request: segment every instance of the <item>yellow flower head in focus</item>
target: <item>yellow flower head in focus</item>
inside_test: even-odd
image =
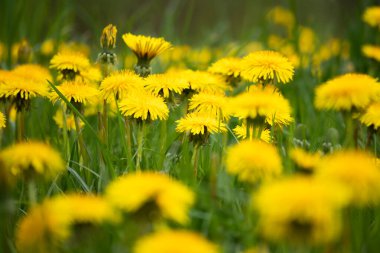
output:
[[[97,96],[99,95],[99,91],[93,86],[89,84],[83,82],[77,81],[66,81],[61,84],[62,85],[56,86],[59,91],[67,98],[67,100],[73,103],[83,104],[84,105],[88,103],[92,103],[96,101]],[[61,100],[60,96],[54,91],[53,90],[50,94],[50,100],[54,103]]]
[[[351,193],[351,204],[357,206],[363,206],[376,204],[380,204],[380,168],[376,163],[376,157],[363,151],[356,151],[351,150],[347,151],[341,151],[325,157],[321,161],[315,170],[316,176],[326,180],[332,180],[343,185]]]
[[[362,46],[362,53],[367,57],[376,60],[378,62],[380,62],[380,48],[379,46],[369,45],[366,45]]]
[[[288,125],[293,121],[291,114],[291,108],[288,100],[283,97],[279,92],[275,90],[273,86],[268,86],[264,87],[260,86],[251,86],[250,90],[231,98],[228,103],[230,108],[228,110],[232,116],[233,115],[242,119],[247,119],[264,118],[267,123],[271,125],[274,123],[279,126]]]
[[[226,161],[227,172],[237,176],[240,181],[252,183],[256,183],[260,181],[269,179],[278,176],[282,173],[282,168],[281,159],[275,146],[264,142],[260,140],[244,140],[228,149]]]
[[[90,69],[90,63],[87,57],[81,53],[73,51],[66,50],[56,53],[58,54],[54,55],[50,62],[50,67],[59,71],[61,75],[61,78],[66,79],[73,80],[76,76],[80,76],[81,74],[86,72],[89,67]]]
[[[103,49],[109,50],[115,48],[116,42],[117,29],[115,25],[109,24],[103,29],[102,34],[100,40],[100,44]]]
[[[304,150],[300,148],[295,148],[291,150],[289,154],[291,158],[299,168],[306,172],[308,172],[313,173],[315,168],[318,164],[322,158],[322,154],[318,152],[314,153],[309,153]]]
[[[139,35],[135,35],[128,33],[121,36],[126,44],[133,52],[139,60],[146,62],[150,62],[153,58],[167,50],[171,48],[171,44],[162,38],[156,38],[148,36]]]
[[[223,58],[213,63],[208,69],[208,71],[215,74],[219,74],[227,76],[231,76],[236,78],[240,76],[241,68],[241,58],[235,57],[226,57],[228,58]]]
[[[225,109],[227,105],[227,99],[224,93],[210,92],[208,92],[204,91],[206,92],[201,92],[193,95],[189,100],[189,105],[188,109],[195,112],[203,113],[212,115],[216,118],[223,119],[228,119],[229,115],[227,114]]]
[[[238,138],[241,139],[246,139],[247,135],[247,128],[245,123],[241,124],[243,125],[239,125],[234,128],[233,131]],[[260,135],[260,139],[265,142],[268,143],[272,142],[271,141],[271,137],[270,130],[266,129],[263,129]],[[252,125],[249,130],[250,132],[250,138],[252,139],[254,135],[254,128]]]
[[[196,113],[191,113],[176,121],[177,125],[176,130],[177,132],[188,133],[192,135],[206,135],[206,136],[210,134],[226,132],[227,131],[225,123],[219,121],[215,116],[209,114],[194,112]]]
[[[0,153],[0,162],[6,170],[16,177],[21,176],[27,178],[31,176],[40,176],[49,179],[53,178],[65,170],[65,164],[59,153],[47,144],[35,141],[31,141],[29,142],[24,142],[18,143],[4,149]]]
[[[373,7],[368,7],[365,11],[363,15],[363,21],[373,27],[377,27],[380,28],[380,6],[371,6]]]
[[[133,72],[128,70],[122,71],[114,72],[103,80],[100,86],[100,93],[102,97],[108,101],[112,101],[115,97],[119,99],[125,98],[130,92],[137,90],[142,90],[144,86],[144,80],[139,76]]]
[[[362,114],[360,118],[359,117],[360,122],[366,125],[367,126],[372,126],[376,129],[378,129],[380,125],[380,102],[376,102],[369,105]]]
[[[162,230],[149,235],[143,237],[139,239],[133,249],[133,253],[150,253],[152,252],[159,253],[218,253],[219,251],[218,247],[204,238],[200,235],[196,233],[190,231],[182,230]]]
[[[6,120],[5,116],[1,111],[0,114],[0,128],[5,128],[6,126]]]
[[[332,242],[337,239],[340,234],[341,228],[341,209],[347,205],[348,199],[347,191],[337,185],[325,182],[302,177],[295,177],[272,182],[269,182],[261,187],[258,192],[252,195],[252,202],[259,215],[259,230],[265,239],[276,242],[285,242],[295,244],[320,245]]]
[[[316,88],[315,106],[319,109],[334,110],[345,110],[349,111],[355,108],[363,108],[370,104],[373,101],[377,100],[380,96],[380,85],[375,78],[365,74],[349,73],[334,78],[321,85]]]
[[[189,219],[188,214],[189,208],[193,205],[195,196],[193,192],[187,187],[181,183],[172,179],[168,175],[152,172],[143,172],[141,173],[128,174],[117,179],[109,184],[106,190],[106,198],[115,207],[123,211],[136,214],[141,211],[142,217],[146,217],[150,214],[158,214],[158,216],[175,221],[182,224],[187,223]]]
[[[129,93],[119,104],[119,109],[124,116],[129,116],[137,119],[146,120],[166,120],[169,114],[169,110],[163,98],[155,95],[147,91],[143,90],[137,91]]]
[[[280,83],[287,83],[292,80],[294,73],[294,68],[291,62],[286,57],[279,53],[275,51],[258,51],[249,54],[243,58],[242,65],[242,70],[241,74],[242,78],[248,80],[248,81],[259,82],[267,81],[272,82],[276,80]]]
[[[169,98],[169,96],[171,92],[179,94],[181,94],[183,90],[189,87],[189,84],[185,78],[183,78],[179,75],[174,72],[168,72],[170,73],[161,74],[157,74],[149,75],[149,76],[145,78],[145,88],[149,91],[158,96],[159,95],[163,96],[165,98]]]

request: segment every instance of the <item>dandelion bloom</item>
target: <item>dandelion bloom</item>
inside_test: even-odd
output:
[[[134,35],[130,33],[125,33],[122,37],[127,46],[132,50],[139,60],[147,61],[148,62],[155,57],[159,55],[168,49],[171,48],[171,44],[162,38],[156,38],[148,36],[138,35]]]
[[[1,111],[0,114],[0,128],[5,128],[6,126],[6,119],[3,113]]]
[[[356,206],[363,206],[380,203],[380,169],[376,162],[376,157],[363,151],[356,151],[351,150],[347,151],[341,151],[325,157],[321,161],[318,165],[315,171],[317,176],[326,180],[332,180],[342,184],[351,194],[351,203]]]
[[[371,102],[378,99],[380,96],[380,86],[376,79],[366,74],[348,73],[334,78],[321,85],[316,88],[315,106],[319,109],[344,110],[351,110],[355,108],[364,108]]]
[[[213,63],[208,69],[208,71],[215,74],[219,74],[227,76],[231,76],[236,78],[240,76],[241,68],[241,58],[235,57],[227,57],[219,60]]]
[[[247,135],[247,127],[245,123],[241,124],[243,125],[239,125],[234,128],[233,131],[238,138],[242,139],[246,139]],[[260,135],[260,139],[265,142],[268,143],[272,142],[271,141],[271,135],[270,130],[266,129],[263,129]],[[250,126],[250,130],[249,128],[251,139],[254,135],[254,126]]]
[[[143,89],[144,81],[142,78],[133,72],[128,70],[114,72],[103,80],[100,86],[100,93],[102,97],[108,101],[112,100],[116,97],[117,98],[124,98],[130,92],[134,90],[139,90]]]
[[[362,114],[360,118],[359,117],[360,122],[366,125],[367,126],[372,126],[376,129],[378,129],[380,125],[380,102],[376,102],[369,105]]]
[[[122,211],[133,213],[144,212],[140,214],[144,217],[158,213],[164,218],[173,220],[179,223],[186,223],[188,220],[188,211],[194,202],[194,193],[184,185],[172,179],[168,175],[152,172],[143,172],[141,173],[127,174],[110,183],[106,190],[106,197],[111,204]]]
[[[119,103],[119,108],[121,112],[124,116],[130,116],[137,119],[146,120],[166,120],[169,114],[169,110],[162,97],[156,96],[149,92],[144,90],[138,91],[136,91],[129,94]]]
[[[47,83],[42,84],[42,83],[34,81],[33,79],[28,79],[17,75],[13,73],[13,74],[7,76],[0,85],[0,97],[11,98],[15,99],[28,100],[39,96],[43,97],[48,95],[48,88]]]
[[[363,21],[370,25],[370,26],[377,27],[375,26],[380,27],[380,6],[371,6],[373,7],[368,7],[364,12],[363,17]]]
[[[229,115],[228,114],[225,109],[227,105],[227,99],[224,93],[214,92],[208,92],[204,91],[197,94],[194,94],[189,100],[189,107],[188,109],[195,112],[203,113],[207,113],[221,119],[227,119]]]
[[[144,236],[137,241],[135,247],[134,245],[133,253],[150,253],[152,252],[159,253],[218,253],[219,251],[218,247],[204,238],[200,235],[196,233],[190,231],[182,230],[162,230],[149,235]]]
[[[276,242],[284,242],[318,245],[332,242],[338,238],[341,228],[341,220],[340,211],[347,205],[348,199],[347,191],[337,185],[325,182],[302,177],[294,177],[266,183],[256,193],[252,195],[252,202],[259,215],[259,229],[262,235],[268,240]]]
[[[380,48],[379,46],[369,45],[366,45],[362,46],[362,53],[367,57],[375,60],[379,62],[380,62]]]
[[[316,37],[314,32],[311,28],[307,27],[301,27],[299,36],[298,47],[299,49],[302,54],[310,54],[314,52],[316,43]]]
[[[318,164],[322,158],[322,156],[320,152],[312,153],[306,152],[306,151],[300,148],[295,148],[291,150],[289,154],[291,158],[299,168],[305,171],[309,172],[313,172],[315,168]]]
[[[65,126],[67,131],[76,129],[74,116],[73,114],[65,115],[63,114],[62,110],[57,110],[56,114],[54,115],[53,119],[57,125],[60,129],[64,129]],[[80,128],[81,126],[82,128],[84,124],[81,120],[79,123]],[[66,121],[65,125],[64,123],[64,117]]]
[[[227,170],[230,174],[237,175],[240,181],[254,183],[263,180],[275,177],[280,175],[282,171],[282,166],[280,157],[276,149],[273,145],[264,142],[260,140],[245,140],[229,148],[227,152],[226,164]]]
[[[116,39],[117,29],[115,25],[109,24],[103,29],[102,34],[100,40],[100,44],[102,48],[110,50],[111,49],[115,48],[116,43]]]
[[[287,83],[292,80],[294,72],[294,68],[291,62],[286,57],[279,53],[274,51],[258,51],[249,54],[243,58],[241,76],[245,79],[249,81],[257,82],[268,81],[274,81],[275,79],[280,83]]]
[[[99,94],[99,91],[93,86],[89,84],[79,81],[66,81],[61,84],[62,85],[56,86],[59,91],[67,98],[67,100],[73,103],[85,104],[95,102],[96,99]],[[54,91],[53,90],[50,94],[50,100],[54,103],[60,100],[61,99],[59,95]]]
[[[291,11],[280,6],[276,6],[268,12],[267,16],[268,20],[269,20],[275,24],[284,26],[285,27],[290,31],[293,26],[294,26],[295,22],[295,18],[292,12]]]
[[[82,53],[69,50],[64,50],[54,55],[50,62],[50,67],[58,70],[61,74],[60,78],[69,79],[73,79],[77,76],[87,71],[90,66],[90,63],[87,57]]]
[[[186,71],[182,71],[183,78],[187,80],[190,85],[190,89],[197,92],[201,92],[205,91],[212,92],[225,92],[228,88],[226,82],[222,76],[210,73],[205,71],[201,71],[185,70]]]
[[[194,112],[196,113],[189,113],[184,117],[176,121],[177,125],[176,130],[178,132],[182,132],[189,133],[192,135],[204,135],[223,132],[227,131],[225,124],[221,122],[213,116],[209,114],[200,113]]]
[[[173,72],[168,72],[170,73],[161,74],[157,74],[149,75],[149,76],[145,78],[145,88],[149,91],[158,96],[159,95],[163,96],[164,98],[168,98],[171,92],[179,94],[181,94],[183,90],[189,87],[189,84],[186,79],[182,78],[181,76],[176,74]]]
[[[47,81],[52,81],[52,77],[48,69],[40,65],[36,64],[23,64],[15,67],[12,71],[12,73],[16,74],[16,75],[40,84],[45,86],[47,85]]]
[[[33,174],[37,174],[42,176],[46,178],[52,178],[65,170],[65,165],[59,153],[48,145],[47,144],[35,141],[29,142],[24,142],[13,145],[4,149],[0,152],[0,160],[5,169],[15,176],[23,175],[28,176]]]
[[[290,124],[293,120],[291,113],[291,108],[288,100],[283,97],[278,91],[274,90],[274,86],[264,86],[266,87],[258,86],[254,86],[248,91],[231,98],[229,102],[229,112],[233,115],[242,119],[247,119],[264,118],[267,123],[271,125],[275,124],[281,126]]]

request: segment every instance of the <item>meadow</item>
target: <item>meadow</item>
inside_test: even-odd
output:
[[[30,20],[24,15],[31,7],[30,1],[6,1],[0,4],[2,25],[0,46],[0,252],[37,253],[107,252],[118,253],[198,253],[379,252],[380,238],[380,162],[379,158],[380,90],[378,75],[380,68],[380,7],[363,0],[348,23],[337,20],[336,33],[331,32],[327,21],[325,31],[303,22],[295,0],[283,6],[270,6],[254,31],[250,33],[249,12],[242,14],[242,21],[228,26],[219,19],[219,33],[201,29],[205,33],[190,36],[203,20],[191,19],[198,5],[170,1],[163,19],[162,34],[150,32],[149,23],[154,23],[161,15],[152,11],[158,3],[134,5],[135,11],[122,26],[100,22],[111,14],[107,12],[98,20],[83,11],[82,22],[92,25],[88,37],[70,37],[70,31],[81,31],[85,25],[73,26],[73,9],[84,10],[81,2],[41,0],[36,9],[36,19]],[[181,31],[174,25],[179,9],[186,10]],[[142,23],[135,33],[132,28],[148,13],[152,13],[149,22]],[[88,12],[96,12],[95,6],[89,6]],[[226,13],[219,8],[215,11],[222,16]],[[44,16],[50,9],[55,15]],[[47,30],[51,37],[41,36]]]

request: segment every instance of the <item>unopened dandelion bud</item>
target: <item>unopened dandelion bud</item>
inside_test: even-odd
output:
[[[17,63],[22,64],[23,64],[27,63],[31,61],[32,49],[29,43],[26,39],[23,39],[20,44],[18,49],[17,56]]]
[[[109,24],[103,30],[100,40],[101,47],[106,50],[110,50],[114,48],[115,48],[116,42],[117,29],[115,25]]]

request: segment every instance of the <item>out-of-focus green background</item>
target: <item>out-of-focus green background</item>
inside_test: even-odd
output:
[[[33,45],[49,38],[71,40],[80,40],[90,44],[97,41],[102,28],[109,23],[117,25],[120,33],[130,32],[148,35],[164,36],[172,42],[193,44],[216,43],[228,41],[257,39],[265,28],[265,16],[268,10],[277,4],[295,11],[298,24],[311,26],[322,34],[344,34],[348,27],[350,20],[361,15],[363,7],[371,4],[375,4],[375,0],[285,0],[281,1],[265,0],[231,0],[227,1],[213,0],[142,0],[138,1],[124,0],[111,1],[107,0],[0,0],[0,40],[7,45],[24,38],[28,39]]]

